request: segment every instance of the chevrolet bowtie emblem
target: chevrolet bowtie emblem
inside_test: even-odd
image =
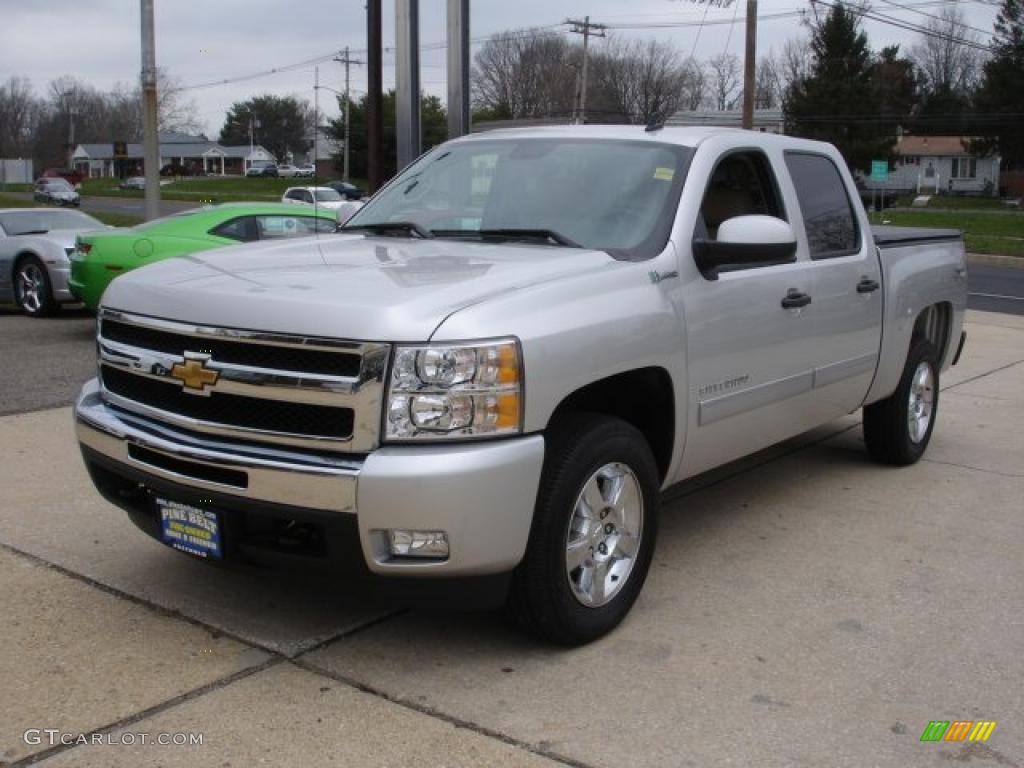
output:
[[[186,353],[186,360],[182,363],[177,363],[172,367],[170,376],[181,381],[185,390],[194,390],[205,394],[205,387],[214,385],[219,380],[219,372],[206,367],[205,363],[210,359],[208,355],[197,356],[192,353]]]

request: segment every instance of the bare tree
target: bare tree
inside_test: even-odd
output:
[[[690,56],[683,65],[684,89],[682,108],[692,111],[699,110],[707,98],[708,84],[707,73],[703,65],[694,58]]]
[[[0,87],[0,157],[23,157],[31,154],[32,136],[39,118],[41,105],[34,93],[30,83],[26,78],[14,76]]]
[[[521,118],[566,115],[571,111],[573,100],[573,80],[571,64],[575,63],[574,47],[560,36],[550,31],[525,29],[502,33],[492,36],[476,55],[473,76],[473,99],[477,108],[487,109],[500,118]]]
[[[722,111],[734,108],[739,93],[741,82],[741,68],[739,58],[733,54],[723,53],[709,59],[707,64],[710,77],[710,92],[713,108]]]
[[[779,71],[779,63],[771,53],[767,56],[762,57],[757,66],[755,88],[755,109],[775,109],[780,107],[782,102],[782,94],[781,79]]]
[[[629,122],[647,123],[657,116],[667,117],[676,112],[683,106],[686,93],[687,73],[677,50],[670,43],[654,41],[625,41],[614,39],[607,45],[597,68],[598,86],[611,110]]]
[[[813,62],[811,48],[808,41],[804,39],[793,38],[786,41],[783,47],[779,60],[778,75],[780,79],[781,89],[784,98],[794,83],[798,83],[807,78],[810,74]]]
[[[922,35],[921,41],[911,48],[911,56],[924,76],[926,89],[931,93],[941,92],[965,95],[973,91],[980,75],[982,62],[981,52],[974,46],[980,42],[979,36],[967,26],[962,9],[956,7],[945,7],[938,13],[939,18],[928,20],[927,28],[931,34]]]

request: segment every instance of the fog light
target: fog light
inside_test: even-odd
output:
[[[440,559],[447,558],[449,554],[449,547],[447,535],[444,531],[428,531],[393,529],[388,531],[390,555],[397,557],[435,558]]]

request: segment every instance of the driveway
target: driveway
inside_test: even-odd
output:
[[[1024,486],[1024,318],[971,312],[965,358],[944,378],[938,425],[926,459],[909,469],[882,468],[865,459],[856,415],[668,491],[652,573],[634,611],[615,633],[583,649],[566,650],[539,645],[507,625],[499,614],[458,612],[458,606],[381,600],[351,584],[264,570],[208,567],[149,540],[93,491],[80,464],[67,407],[0,417],[4,459],[0,464],[0,675],[0,763],[51,766],[223,765],[624,766],[1024,766],[1024,589],[1024,528],[1020,521]],[[921,733],[934,720],[994,720],[999,724],[985,743],[920,742]],[[152,744],[160,735],[202,740],[202,744],[161,746]],[[53,745],[42,729],[57,729]]]

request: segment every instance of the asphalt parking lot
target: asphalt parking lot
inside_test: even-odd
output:
[[[146,538],[91,489],[77,454],[68,407],[49,408],[92,361],[91,318],[77,315],[30,325],[42,354],[61,359],[48,326],[70,330],[84,359],[56,368],[50,379],[14,379],[27,342],[2,347],[4,409],[30,411],[0,417],[0,614],[0,765],[279,765],[866,766],[1024,766],[1024,525],[1024,317],[971,312],[966,358],[944,378],[937,429],[925,461],[906,469],[881,468],[865,459],[856,415],[668,491],[652,574],[633,613],[612,636],[572,652],[535,644],[493,613],[371,599],[358,586],[299,574],[207,567]],[[987,743],[922,743],[919,736],[931,720],[997,720]],[[25,737],[27,729],[50,729],[103,742],[65,746]],[[202,745],[164,746],[140,743],[141,734],[202,734]],[[11,400],[17,381],[38,399]],[[20,318],[0,317],[5,328]]]

